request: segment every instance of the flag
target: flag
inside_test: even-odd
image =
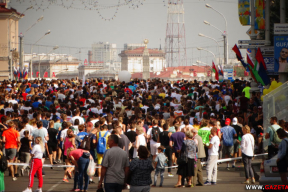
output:
[[[215,74],[215,78],[218,82],[219,80],[219,78],[218,71],[213,61],[212,62],[212,69]]]
[[[218,71],[219,75],[223,76],[223,70],[222,70],[220,65],[218,65]]]
[[[262,64],[265,70],[267,70],[267,69],[263,56],[259,47],[258,46],[257,54],[256,52],[256,57],[255,57],[259,64]]]
[[[236,54],[236,56],[238,60],[239,61],[240,61],[243,66],[247,72],[248,71],[249,71],[248,65],[244,62],[243,58],[239,49],[236,43],[235,45],[232,49]]]
[[[254,65],[252,60],[248,54],[247,55],[247,67],[249,68],[251,76],[257,84],[259,82],[256,77],[258,75],[257,71],[256,70],[252,70],[254,69]],[[257,74],[255,74],[256,72]]]
[[[232,49],[236,54],[236,56],[239,62],[240,61],[243,59],[240,51],[236,43]]]
[[[259,47],[256,54],[256,59],[258,63],[256,67],[255,65],[255,69],[257,70],[258,74],[261,78],[264,84],[267,85],[271,83],[270,80],[269,76],[268,75],[266,69],[267,71],[267,68],[260,49]]]

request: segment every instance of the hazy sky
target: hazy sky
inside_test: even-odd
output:
[[[113,8],[100,10],[100,13],[106,18],[110,18],[117,12],[116,17],[111,21],[106,21],[101,18],[96,10],[83,10],[84,7],[81,2],[90,3],[94,3],[97,1],[89,0],[50,0],[56,3],[51,5],[50,4],[49,9],[41,10],[32,9],[25,12],[25,17],[19,21],[19,32],[23,32],[33,24],[42,14],[45,18],[25,34],[24,44],[25,44],[25,53],[30,53],[30,46],[26,44],[34,44],[46,31],[51,30],[51,34],[48,35],[37,44],[46,46],[35,46],[33,52],[48,53],[54,45],[58,45],[59,49],[54,52],[59,53],[64,53],[71,54],[78,58],[83,59],[87,58],[87,52],[93,42],[103,41],[117,44],[117,48],[123,48],[124,43],[141,43],[144,38],[148,38],[150,42],[148,48],[159,48],[161,38],[162,50],[165,46],[165,40],[167,20],[167,2],[165,3],[161,0],[134,0],[134,6],[140,4],[139,8],[129,8],[129,6],[120,6],[118,11]],[[205,7],[206,2],[220,12],[224,14],[227,19],[228,25],[229,53],[230,58],[235,58],[235,54],[231,51],[231,47],[240,40],[247,40],[250,38],[245,34],[249,27],[240,25],[238,17],[238,2],[235,0],[184,0],[186,35],[186,41],[188,65],[200,60],[211,65],[212,55],[204,51],[198,51],[195,47],[210,47],[208,49],[217,54],[216,43],[209,39],[197,36],[199,32],[218,40],[220,44],[221,56],[223,55],[223,43],[221,33],[212,27],[204,24],[202,20],[206,20],[220,29],[225,31],[225,22],[221,15],[211,9]],[[16,8],[20,13],[32,4],[36,8],[40,6],[43,8],[48,6],[48,0],[31,0],[31,4],[29,0],[12,0],[11,7]],[[98,5],[117,5],[118,1],[123,4],[126,0],[98,0]],[[62,4],[63,2],[65,6],[73,6],[82,9],[78,10],[72,8],[68,9],[58,5]],[[80,49],[82,54],[76,54]]]

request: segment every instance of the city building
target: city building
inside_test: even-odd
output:
[[[98,67],[100,70],[101,68],[103,69],[105,65],[105,63],[112,63],[117,61],[118,57],[117,52],[117,48],[116,44],[110,44],[109,42],[103,43],[105,42],[100,42],[92,44],[92,51],[90,52],[88,52],[88,58],[90,57],[89,61],[89,65],[93,65]]]
[[[150,77],[151,79],[156,78],[168,80],[176,80],[183,79],[191,81],[192,80],[197,80],[202,81],[207,80],[214,79],[214,73],[212,73],[212,69],[211,66],[180,66],[176,67],[171,67],[163,68],[163,71],[155,72],[150,72]],[[140,72],[132,74],[132,79],[137,78],[142,79],[143,75],[142,72]]]
[[[124,50],[131,50],[136,49],[141,47],[145,47],[145,44],[126,44],[128,43],[124,44]]]
[[[70,55],[66,54],[55,54],[53,53],[48,55],[43,53],[44,54],[33,54],[32,65],[33,78],[37,78],[39,75],[39,68],[40,70],[40,78],[52,78],[63,77],[59,74],[66,74],[75,71],[77,71],[80,63],[80,61],[76,58]],[[27,67],[31,65],[30,64],[32,56],[31,54],[25,54],[24,57],[24,67],[29,68]],[[77,74],[78,76],[78,71]]]
[[[19,61],[18,44],[18,24],[19,20],[25,15],[19,13],[15,9],[6,7],[8,6],[9,1],[5,0],[0,0],[0,24],[1,28],[0,33],[0,80],[8,79],[12,77],[13,70],[13,66],[16,66],[18,61]]]
[[[143,47],[139,47],[135,49],[129,50],[129,49],[121,51],[122,52],[118,55],[121,57],[121,70],[126,70],[130,72],[131,74],[139,72],[143,72],[143,53],[145,48],[145,44]],[[165,54],[164,51],[157,49],[148,49],[149,53],[150,65],[150,72],[159,72],[163,70],[166,66]]]

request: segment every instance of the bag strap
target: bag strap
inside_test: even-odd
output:
[[[106,138],[107,135],[109,131],[108,131],[104,134],[104,138]]]

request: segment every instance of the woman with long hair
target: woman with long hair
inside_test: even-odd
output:
[[[145,146],[145,147],[147,146],[146,141],[144,134],[144,130],[142,126],[141,125],[137,125],[136,129],[136,133],[137,135],[135,139],[135,143],[134,141],[133,146],[134,150],[133,155],[133,159],[137,157],[138,156],[138,152],[137,152],[140,146]]]
[[[29,183],[27,189],[26,189],[22,192],[32,192],[32,189],[34,181],[34,176],[37,171],[37,175],[39,182],[39,184],[37,189],[36,192],[42,192],[43,181],[42,170],[43,166],[42,161],[44,150],[44,145],[43,141],[41,137],[36,137],[35,139],[35,143],[31,152],[32,162],[31,160],[29,179]]]
[[[249,179],[249,175],[250,173],[252,183],[255,184],[255,182],[254,173],[251,165],[253,156],[254,156],[254,149],[255,143],[253,135],[250,132],[250,127],[247,125],[246,125],[242,128],[243,134],[241,142],[242,159],[244,166],[245,174],[246,178],[245,182],[242,183],[247,184],[251,183],[250,182]],[[286,169],[287,171],[287,168]]]
[[[63,153],[65,161],[66,166],[67,165],[71,165],[70,162],[67,157],[67,149],[70,148],[75,148],[76,150],[75,137],[75,136],[72,129],[68,129],[66,139],[65,137],[63,148],[64,153]],[[63,180],[63,182],[69,182],[67,178],[67,175],[70,179],[72,178],[71,171],[73,171],[73,168],[70,167],[66,169],[65,172]]]

